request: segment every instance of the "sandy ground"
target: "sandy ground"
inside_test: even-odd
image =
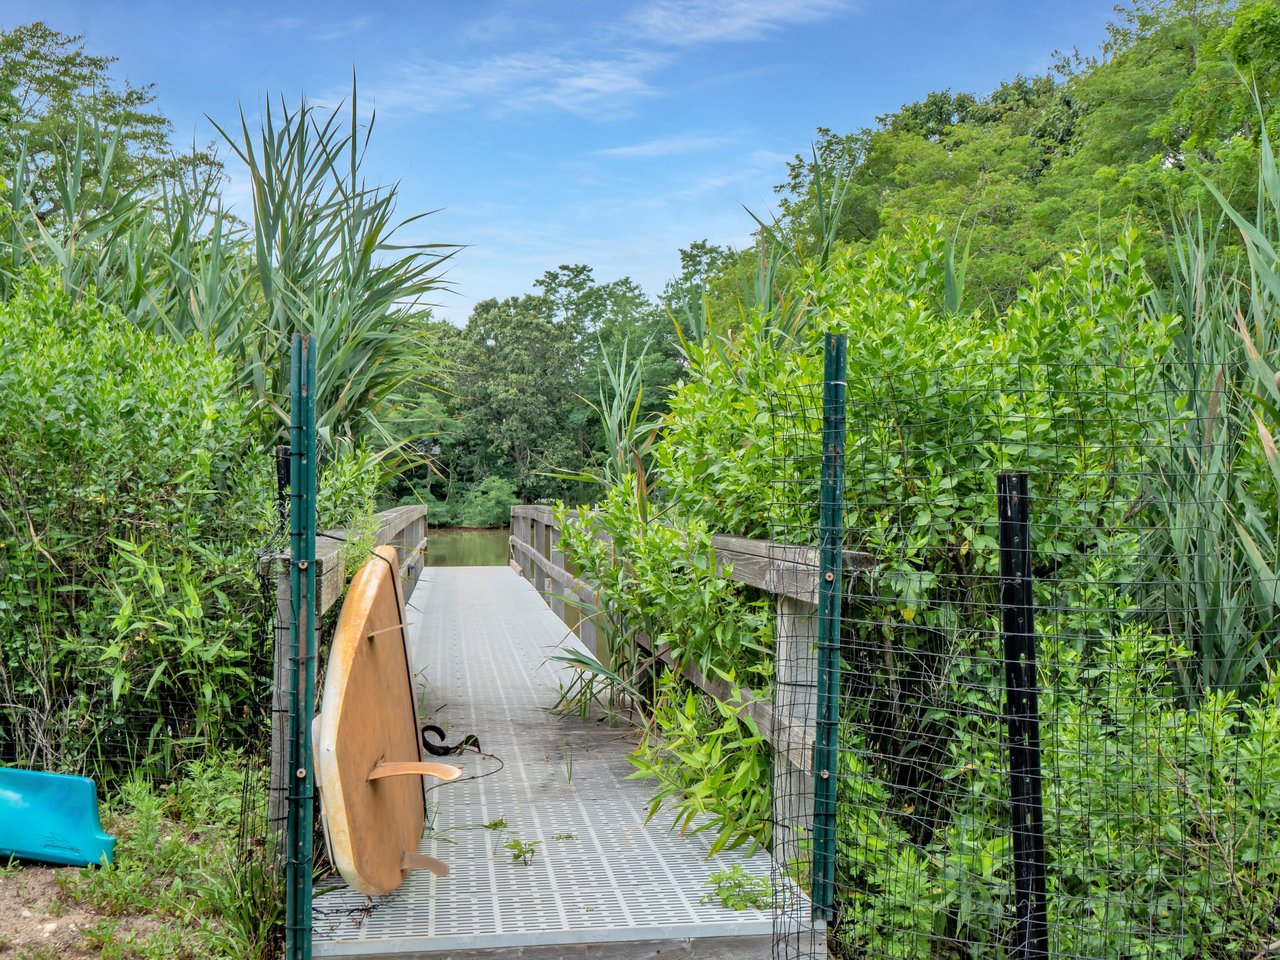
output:
[[[41,960],[48,958],[87,958],[99,956],[98,951],[84,941],[84,932],[105,919],[101,913],[87,906],[70,901],[58,887],[57,879],[60,874],[72,878],[78,874],[78,868],[57,868],[26,866],[0,875],[0,959],[31,957]],[[162,925],[155,921],[141,918],[114,918],[117,939],[133,934],[144,936]]]

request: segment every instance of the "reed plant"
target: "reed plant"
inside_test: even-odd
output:
[[[1248,690],[1260,683],[1280,644],[1276,631],[1280,616],[1275,560],[1280,542],[1280,456],[1273,435],[1280,421],[1280,394],[1274,369],[1280,359],[1280,283],[1276,250],[1280,240],[1280,177],[1264,126],[1260,148],[1256,210],[1250,218],[1237,211],[1214,184],[1207,185],[1222,209],[1216,218],[1194,212],[1172,220],[1167,246],[1171,281],[1167,293],[1153,304],[1156,312],[1172,311],[1184,318],[1167,369],[1186,405],[1183,429],[1166,448],[1156,451],[1161,481],[1151,489],[1153,517],[1145,555],[1150,559],[1143,581],[1171,593],[1165,608],[1176,612],[1177,622],[1163,625],[1195,648],[1194,672],[1183,668],[1183,682],[1189,694],[1206,689]],[[1238,229],[1242,244],[1232,243],[1231,225]]]
[[[362,132],[354,78],[349,102],[326,112],[305,101],[296,108],[268,103],[259,130],[252,130],[242,110],[238,135],[217,129],[248,170],[253,199],[252,258],[261,299],[261,317],[250,335],[244,373],[254,391],[273,408],[286,391],[286,353],[293,332],[314,333],[318,340],[317,424],[323,438],[369,439],[388,451],[402,449],[406,426],[392,420],[402,389],[428,368],[431,346],[423,325],[429,316],[427,299],[445,286],[439,269],[459,248],[449,244],[404,241],[404,232],[417,228],[428,212],[397,220],[397,187],[368,185],[362,169],[375,124],[372,116]],[[287,424],[281,410],[280,431]]]
[[[446,287],[440,270],[457,247],[404,239],[428,214],[397,218],[398,187],[367,184],[362,169],[375,123],[362,124],[354,80],[349,102],[327,110],[304,101],[296,108],[268,102],[260,127],[253,128],[242,110],[237,128],[217,127],[227,146],[246,166],[253,200],[251,222],[243,222],[225,208],[222,175],[214,170],[165,181],[149,192],[119,188],[113,172],[123,159],[120,134],[83,117],[63,156],[50,172],[53,200],[47,202],[22,151],[4,178],[5,195],[0,204],[0,296],[12,296],[31,264],[55,270],[66,292],[117,310],[140,328],[181,341],[198,337],[233,362],[239,387],[250,392],[260,409],[264,446],[287,431],[288,353],[293,332],[314,333],[319,341],[317,420],[323,438],[332,444],[367,445],[383,459],[404,453],[407,440],[418,432],[412,399],[433,366],[433,345],[426,333],[430,297]]]

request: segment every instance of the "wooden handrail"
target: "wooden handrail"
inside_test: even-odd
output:
[[[407,505],[380,512],[374,516],[373,546],[390,545],[397,547],[401,563],[401,576],[406,602],[416,582],[421,566],[419,561],[426,537],[427,506]],[[347,531],[342,528],[332,528],[317,535],[315,554],[317,618],[326,613],[342,596],[346,582]],[[281,552],[267,556],[262,561],[264,573],[288,577],[289,554]]]
[[[513,536],[508,539],[513,555],[525,556],[540,569],[550,579],[570,592],[578,599],[593,606],[597,601],[597,594],[586,582],[576,577],[563,568],[555,565],[545,557],[535,551],[531,546]]]
[[[817,605],[820,568],[819,552],[816,547],[791,545],[767,540],[759,540],[727,535],[714,535],[711,539],[718,569],[735,581],[761,589],[777,597],[787,597]],[[876,565],[876,559],[867,553],[844,551],[843,567],[848,571],[868,570]]]
[[[820,566],[817,548],[717,534],[711,538],[718,572],[734,581],[766,591],[775,597],[781,631],[782,620],[804,619],[816,605]],[[734,699],[732,685],[717,677],[706,677],[693,663],[678,662],[668,649],[653,650],[646,637],[635,638],[642,648],[672,669],[677,669],[697,688],[723,702],[740,702],[743,714],[751,718],[775,751],[804,773],[812,774],[813,722],[809,716],[791,716],[769,700],[740,687]],[[562,527],[547,505],[520,505],[512,508],[512,532],[509,537],[512,565],[537,585],[549,582],[564,590],[560,597],[572,597],[582,608],[599,608],[599,600],[594,588],[534,546],[539,537],[545,552],[555,543],[557,552]],[[844,564],[851,572],[874,567],[873,556],[846,550]],[[540,585],[539,590],[550,605],[557,594]],[[577,510],[566,514],[567,522],[578,518]]]
[[[544,504],[532,504],[530,505],[516,505],[511,508],[511,517],[516,518],[524,518],[536,520],[547,526],[559,529],[560,525],[556,520],[551,506]],[[578,510],[569,510],[566,515],[567,519],[572,520],[578,518]]]

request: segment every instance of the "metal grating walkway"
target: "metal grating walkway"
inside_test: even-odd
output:
[[[706,860],[710,837],[669,834],[670,816],[643,823],[653,783],[625,779],[633,769],[625,758],[632,745],[625,728],[553,716],[544,709],[557,699],[559,668],[545,659],[555,646],[577,642],[526,581],[507,567],[443,567],[424,570],[409,616],[414,665],[423,680],[423,718],[448,729],[451,741],[474,731],[486,751],[501,757],[506,766],[491,776],[442,786],[428,793],[432,821],[420,849],[451,864],[451,874],[442,880],[416,870],[394,895],[371,899],[340,885],[315,897],[314,954],[318,957],[596,957],[623,960],[644,957],[760,958],[769,956],[773,921],[768,911],[735,911],[704,903],[710,874],[740,862],[750,873],[768,878],[771,864],[763,851],[749,858],[731,850]],[[503,845],[513,839],[537,843],[531,864],[516,863]],[[460,761],[465,777],[494,769],[496,764],[471,752]],[[505,819],[506,829],[491,830],[482,825]]]

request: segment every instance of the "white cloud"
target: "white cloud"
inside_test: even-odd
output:
[[[816,22],[850,9],[850,0],[690,0],[648,0],[633,11],[631,21],[647,39],[665,44],[684,46],[715,42],[757,40],[784,25]]]
[[[266,33],[303,33],[310,41],[327,42],[344,38],[363,31],[372,25],[377,18],[372,15],[363,15],[346,19],[324,22],[319,22],[300,17],[288,16],[265,19],[255,24],[256,31]]]
[[[654,94],[648,78],[666,59],[662,55],[643,53],[624,53],[611,58],[547,53],[519,52],[462,64],[433,61],[403,65],[386,80],[368,84],[376,108],[382,113],[422,115],[472,107],[486,108],[499,113],[523,111],[545,105],[586,116],[612,112],[626,99]]]
[[[314,25],[310,35],[314,40],[325,42],[344,38],[365,30],[375,22],[376,18],[370,14],[325,24]]]
[[[544,48],[528,47],[462,60],[405,61],[366,85],[376,108],[385,115],[425,115],[465,109],[482,109],[499,115],[548,107],[594,118],[614,117],[637,98],[660,95],[657,74],[674,59],[673,47],[760,38],[785,25],[815,22],[851,9],[852,0],[643,0],[628,13],[608,23],[584,24],[578,36]],[[688,153],[721,144],[708,138],[678,137],[600,151],[601,155],[651,157]],[[499,44],[510,40],[516,24],[544,34],[545,28],[505,11],[469,24],[470,40]],[[527,43],[528,30],[520,29]]]
[[[712,136],[686,134],[669,137],[659,138],[636,144],[603,149],[596,152],[601,156],[635,158],[653,158],[688,154],[729,144],[728,138]]]

